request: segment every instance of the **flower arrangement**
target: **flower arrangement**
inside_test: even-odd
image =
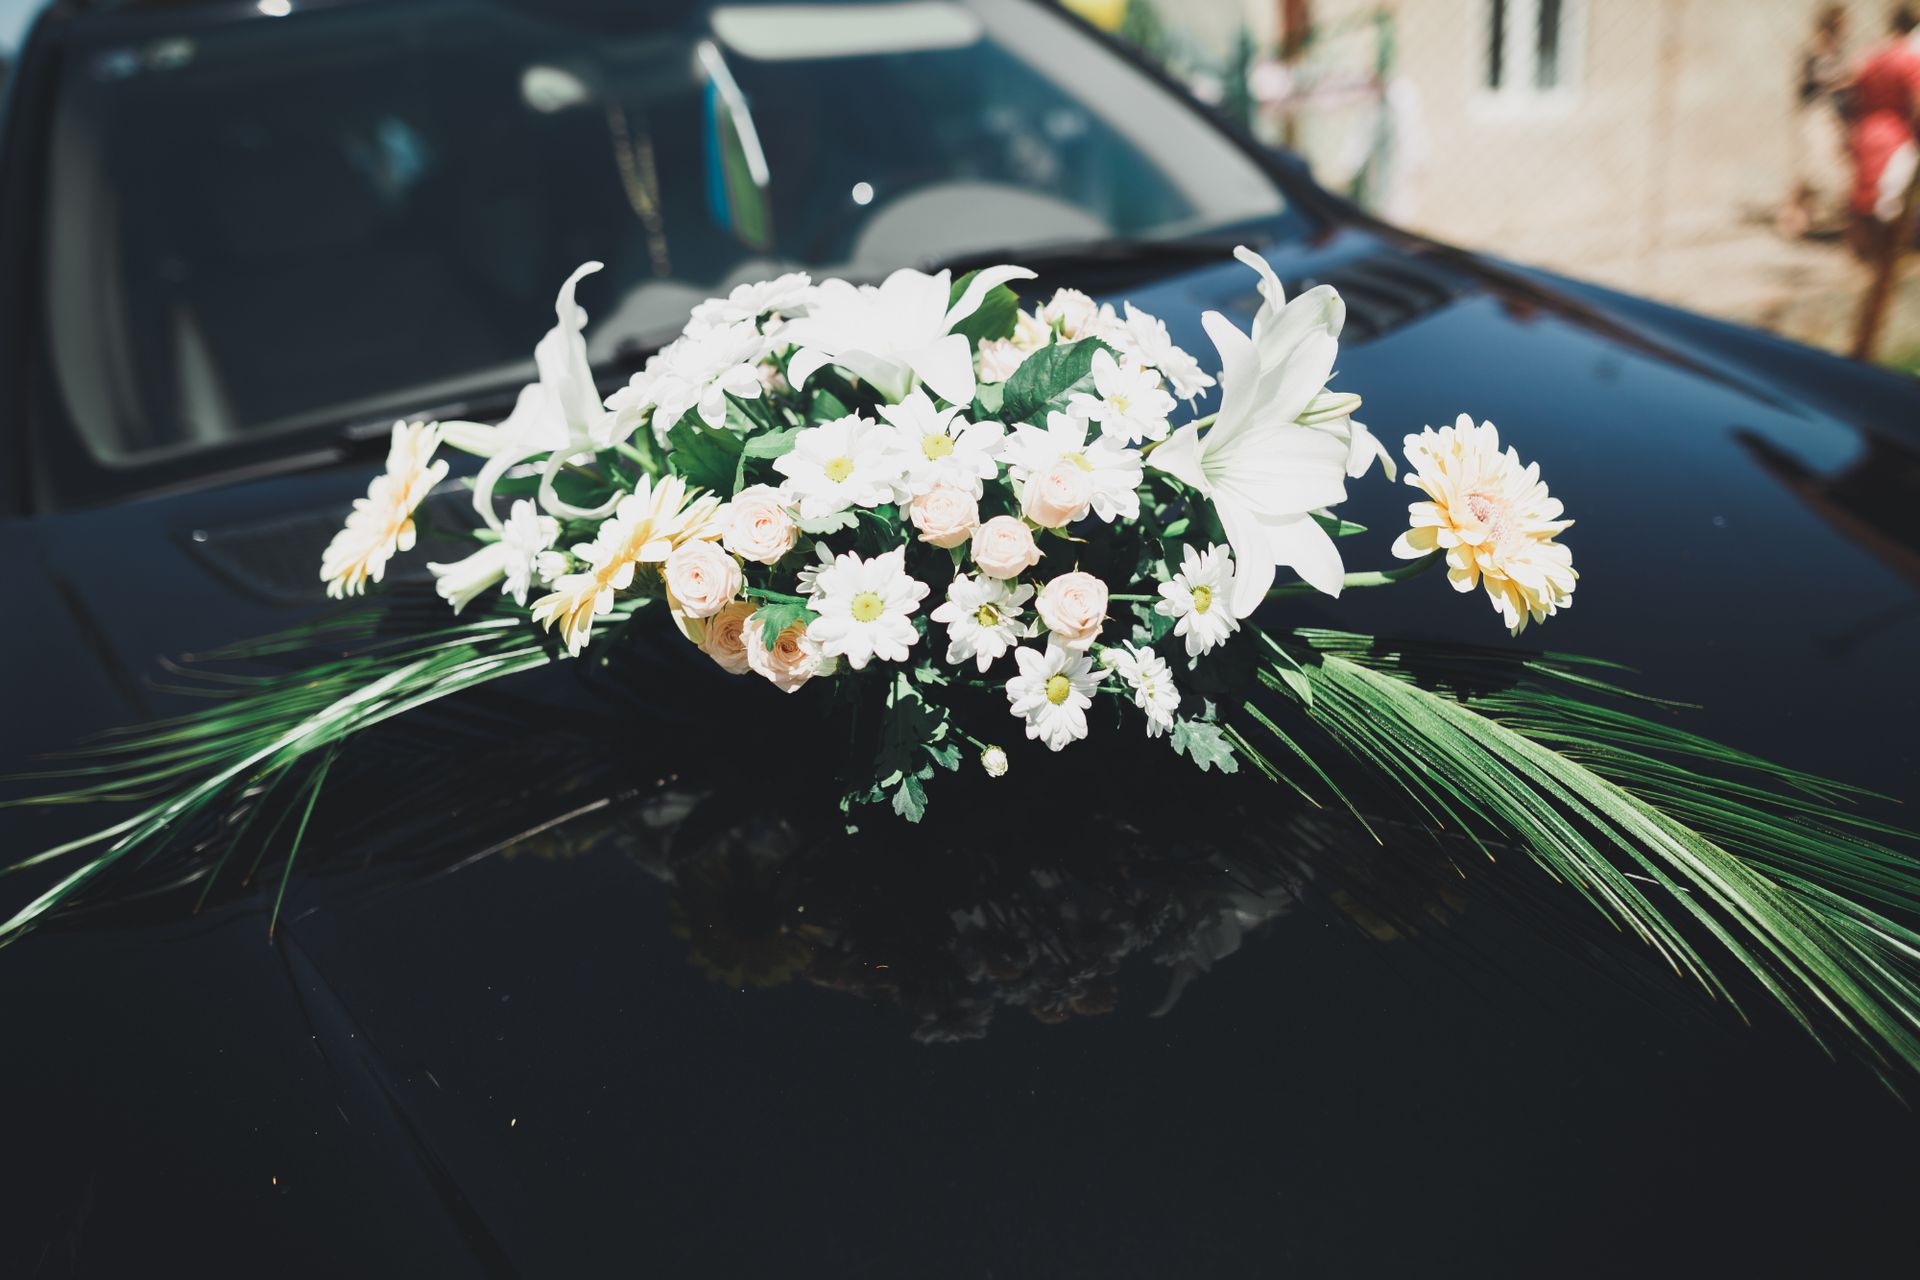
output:
[[[85,856],[0,927],[11,940],[109,874],[171,854],[210,888],[237,847],[266,831],[253,861],[280,847],[282,893],[328,771],[355,735],[441,699],[556,662],[660,686],[656,635],[767,710],[817,699],[807,749],[837,761],[845,824],[924,818],[939,775],[975,766],[994,788],[1119,732],[1180,768],[1256,775],[1359,819],[1383,796],[1483,851],[1515,848],[1714,993],[1735,997],[1706,954],[1721,955],[1812,1030],[1838,1032],[1879,1070],[1920,1065],[1920,861],[1894,847],[1905,835],[1851,811],[1857,790],[1747,756],[1615,704],[1624,696],[1590,660],[1371,637],[1292,625],[1270,601],[1392,585],[1439,567],[1457,592],[1481,590],[1513,636],[1569,607],[1577,583],[1561,505],[1490,423],[1460,419],[1404,438],[1405,482],[1418,491],[1388,570],[1347,571],[1340,541],[1361,530],[1336,514],[1350,483],[1400,468],[1357,416],[1361,397],[1331,384],[1345,305],[1327,286],[1290,299],[1264,259],[1240,249],[1262,300],[1247,332],[1216,312],[1202,318],[1217,358],[1204,362],[1175,344],[1159,317],[1064,289],[1028,309],[1011,287],[1033,273],[1007,264],[960,276],[901,269],[877,285],[785,275],[700,303],[681,334],[609,397],[596,387],[575,292],[592,262],[563,284],[529,384],[503,422],[397,423],[386,465],[320,559],[329,595],[359,596],[416,543],[422,500],[466,453],[477,528],[461,557],[428,564],[452,620],[423,628],[400,608],[326,620],[209,657],[281,665],[267,674],[208,673],[209,709],[114,739],[74,786],[14,803],[129,803],[130,817],[15,863],[19,869]],[[1217,410],[1191,407],[1217,384]]]
[[[1203,320],[1218,353],[1219,411],[1201,417],[1181,409],[1217,382],[1152,314],[1064,289],[1027,311],[1007,286],[1032,273],[1002,265],[959,278],[902,269],[877,286],[786,275],[696,307],[683,333],[602,404],[594,395],[575,287],[600,264],[586,263],[560,290],[557,324],[539,344],[539,378],[503,425],[397,423],[388,464],[321,560],[330,594],[359,594],[413,538],[411,512],[446,469],[438,444],[486,459],[472,490],[483,531],[472,555],[429,567],[456,614],[494,587],[577,658],[621,600],[659,602],[688,641],[728,674],[760,677],[789,694],[818,679],[882,688],[885,714],[912,718],[928,752],[908,769],[891,760],[848,803],[885,798],[900,815],[918,820],[933,767],[954,767],[964,739],[992,772],[1010,767],[1000,725],[960,722],[951,695],[957,685],[999,693],[1026,738],[1056,752],[1090,737],[1102,704],[1124,708],[1203,768],[1231,766],[1235,749],[1206,700],[1181,687],[1272,594],[1307,588],[1337,597],[1347,582],[1336,537],[1351,530],[1332,511],[1377,462],[1391,478],[1395,460],[1356,418],[1360,396],[1329,389],[1345,307],[1328,286],[1288,300],[1266,260],[1242,248],[1263,299],[1249,335],[1215,312]],[[1493,429],[1462,416],[1457,425],[1407,438],[1408,479],[1426,494],[1394,552],[1422,567],[1443,561],[1459,590],[1482,586],[1514,634],[1570,604],[1575,581],[1558,502]],[[500,512],[502,479],[538,459],[538,485]],[[1301,581],[1275,588],[1282,568]]]

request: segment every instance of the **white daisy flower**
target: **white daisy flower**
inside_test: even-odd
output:
[[[898,404],[880,406],[878,411],[894,428],[904,474],[897,496],[902,502],[942,484],[981,497],[985,480],[996,479],[999,469],[997,458],[1003,443],[1004,427],[998,422],[974,423],[961,416],[958,406],[938,410],[924,392],[917,388]]]
[[[1181,398],[1191,400],[1213,385],[1215,380],[1206,374],[1192,355],[1173,343],[1164,323],[1154,316],[1126,302],[1124,319],[1102,326],[1096,335],[1139,364],[1159,370]]]
[[[1012,713],[1026,720],[1026,737],[1043,742],[1050,750],[1058,751],[1074,741],[1086,738],[1088,731],[1086,712],[1106,672],[1096,670],[1091,656],[1051,644],[1045,651],[1024,646],[1013,651],[1020,673],[1007,683],[1006,690]]]
[[[786,273],[770,280],[739,284],[724,298],[710,298],[693,307],[687,328],[691,332],[757,319],[763,315],[790,316],[804,313],[811,288],[811,279],[805,272]]]
[[[834,564],[834,554],[824,542],[816,542],[814,546],[816,561],[797,570],[797,593],[811,599],[818,594],[817,580],[820,573]]]
[[[831,566],[819,571],[814,586],[813,606],[820,616],[808,626],[808,635],[817,642],[824,656],[845,658],[855,670],[864,668],[875,656],[886,661],[904,661],[919,636],[910,618],[929,591],[927,585],[909,576],[904,568],[905,548],[900,547],[866,560],[853,551],[839,555]]]
[[[1137,444],[1147,440],[1157,441],[1165,438],[1169,430],[1168,416],[1175,408],[1176,400],[1162,389],[1160,376],[1149,368],[1127,361],[1119,361],[1106,351],[1096,352],[1091,368],[1096,394],[1075,393],[1069,400],[1068,411],[1100,425],[1103,436],[1119,444]]]
[[[785,490],[795,498],[803,519],[816,519],[854,506],[873,507],[892,501],[904,468],[894,429],[854,413],[798,432],[792,450],[774,461],[774,469],[786,477]]]
[[[1025,424],[1016,425],[1001,454],[1013,479],[1023,484],[1031,477],[1045,472],[1055,462],[1066,459],[1088,472],[1092,484],[1091,509],[1104,521],[1139,518],[1138,489],[1144,475],[1140,454],[1101,436],[1089,441],[1089,422],[1075,414],[1051,411],[1046,428]]]
[[[1180,702],[1180,695],[1167,662],[1150,649],[1128,644],[1123,647],[1109,648],[1102,653],[1102,663],[1118,673],[1131,689],[1133,702],[1146,714],[1148,737],[1159,737],[1171,730]]]
[[[757,400],[764,388],[759,367],[770,343],[751,320],[732,324],[692,330],[655,354],[627,385],[608,398],[605,406],[613,412],[610,435],[604,428],[596,442],[604,446],[624,440],[649,413],[656,438],[662,441],[689,409],[697,409],[702,422],[717,430],[726,422],[726,396]]]
[[[1034,594],[1034,586],[990,577],[957,574],[949,588],[946,601],[930,614],[932,620],[947,625],[950,639],[945,661],[958,666],[971,659],[982,674],[1017,642],[1031,634],[1031,625],[1023,617],[1024,607]]]
[[[1231,607],[1235,568],[1228,548],[1216,544],[1199,553],[1190,545],[1182,546],[1182,568],[1170,582],[1159,584],[1158,591],[1162,599],[1153,605],[1154,613],[1175,620],[1174,635],[1184,638],[1187,656],[1196,658],[1225,642],[1238,629],[1239,621]]]

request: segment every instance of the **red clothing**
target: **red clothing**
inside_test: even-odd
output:
[[[1914,140],[1913,120],[1920,101],[1920,53],[1904,38],[1885,43],[1866,60],[1854,79],[1855,118],[1850,127],[1848,140],[1855,173],[1850,202],[1853,212],[1871,215],[1878,195],[1878,184],[1889,159],[1901,146]]]

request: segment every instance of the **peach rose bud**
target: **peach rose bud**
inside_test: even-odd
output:
[[[773,564],[791,550],[798,538],[798,529],[779,491],[767,485],[754,485],[742,490],[728,503],[724,513],[722,540],[727,550],[744,559],[762,564]]]
[[[1105,620],[1108,601],[1108,588],[1099,578],[1085,572],[1075,571],[1051,579],[1036,598],[1036,610],[1056,642],[1068,649],[1084,653],[1099,635]]]
[[[764,641],[764,625],[750,624],[746,631],[746,656],[749,667],[769,680],[784,692],[792,693],[816,675],[830,674],[837,666],[837,659],[823,655],[816,644],[807,638],[807,623],[797,620],[781,632],[770,648]]]
[[[1062,528],[1087,515],[1092,495],[1091,474],[1072,460],[1062,459],[1025,481],[1023,493],[1023,510],[1028,519],[1043,527]]]
[[[978,503],[971,493],[950,486],[936,485],[927,492],[914,498],[910,507],[910,520],[920,534],[920,540],[941,548],[953,548],[968,540],[979,523]]]
[[[729,555],[711,542],[699,541],[686,543],[672,551],[665,562],[664,577],[668,591],[675,605],[690,618],[711,618],[737,596],[744,585],[739,564]]]
[[[1014,516],[995,516],[981,525],[972,534],[971,555],[978,568],[988,576],[1000,579],[1012,579],[1038,562],[1041,554],[1024,522]]]
[[[724,669],[735,675],[747,673],[750,668],[746,648],[746,626],[757,605],[750,601],[737,600],[728,604],[706,621],[699,647]]]

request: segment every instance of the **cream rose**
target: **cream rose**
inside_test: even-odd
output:
[[[763,564],[773,564],[791,550],[797,540],[798,529],[778,489],[765,485],[754,485],[742,490],[727,504],[722,540],[727,550],[744,559]]]
[[[941,548],[953,548],[968,540],[979,523],[978,502],[969,492],[946,485],[936,485],[927,492],[913,499],[910,508],[910,520],[920,534],[920,540]]]
[[[1062,528],[1084,517],[1088,513],[1093,491],[1091,472],[1072,461],[1062,458],[1044,470],[1029,477],[1023,488],[1023,510],[1028,519],[1046,528]]]
[[[1012,376],[1024,361],[1028,352],[1022,349],[1011,339],[992,339],[979,343],[976,359],[977,376],[981,382],[1003,382]]]
[[[1036,599],[1036,610],[1055,641],[1065,648],[1084,653],[1098,636],[1105,621],[1109,590],[1099,578],[1084,572],[1074,571],[1055,578],[1046,584]]]
[[[1081,291],[1069,288],[1062,288],[1056,292],[1051,300],[1039,309],[1037,318],[1058,330],[1064,340],[1073,341],[1090,335],[1101,316],[1101,308],[1092,297]]]
[[[699,647],[730,674],[746,674],[750,668],[747,654],[745,633],[748,620],[757,607],[752,601],[737,600],[726,605],[716,614],[705,621]]]
[[[971,543],[972,558],[981,571],[994,578],[1011,579],[1037,563],[1041,554],[1024,522],[1015,517],[1002,515],[992,518],[979,526],[973,533]]]
[[[743,585],[743,577],[737,561],[713,543],[701,541],[685,543],[671,551],[664,565],[664,579],[674,605],[690,618],[711,618],[737,596]]]
[[[837,666],[837,659],[823,655],[816,644],[808,640],[806,622],[797,620],[779,634],[773,646],[767,646],[764,640],[764,626],[756,624],[746,628],[746,660],[752,670],[764,676],[784,692],[791,693],[815,676],[831,674]]]

